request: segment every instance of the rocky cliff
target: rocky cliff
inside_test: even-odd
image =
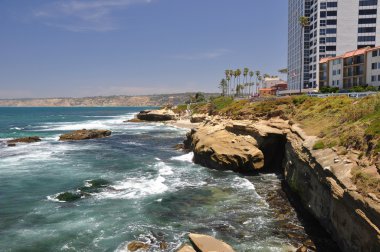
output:
[[[363,194],[351,180],[352,169],[359,165],[353,153],[340,153],[335,149],[326,148],[314,151],[313,147],[318,138],[306,135],[297,125],[293,125],[288,121],[277,118],[267,120],[247,121],[241,120],[237,121],[225,119],[221,120],[216,119],[207,121],[189,133],[185,145],[194,150],[194,162],[216,169],[230,169],[241,172],[253,172],[258,169],[262,171],[271,171],[275,170],[284,174],[285,180],[293,192],[297,194],[303,204],[319,221],[322,225],[331,235],[343,251],[380,251],[380,202],[376,195],[370,194]]]

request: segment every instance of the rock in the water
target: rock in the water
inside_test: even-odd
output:
[[[143,250],[148,250],[150,247],[150,245],[143,242],[137,241],[134,241],[130,242],[127,246],[127,248],[128,250],[134,252],[132,251]]]
[[[196,252],[190,245],[186,244],[182,246],[181,246],[179,250],[176,252]]]
[[[75,131],[65,134],[61,135],[59,140],[62,141],[81,140],[92,139],[99,138],[103,138],[107,137],[111,135],[111,131],[107,130],[90,130],[82,129],[84,130],[79,130]]]
[[[189,234],[189,238],[192,243],[196,249],[202,252],[218,251],[219,252],[234,252],[233,248],[225,242],[218,240],[213,237],[207,235],[197,234]]]
[[[10,147],[15,147],[17,145],[14,143],[8,143],[7,146]]]
[[[99,189],[102,188],[103,188],[110,184],[109,181],[102,179],[97,179],[93,180],[90,180],[86,181],[86,185],[82,187],[81,187],[77,189],[83,193],[94,193],[99,192]]]
[[[7,141],[7,145],[11,147],[16,146],[16,143],[32,143],[41,141],[41,139],[37,136],[32,136],[30,137],[17,138],[15,139],[9,140]]]
[[[142,111],[138,114],[137,115],[137,119],[139,119],[145,121],[164,121],[175,120],[177,116],[172,110],[168,109],[162,109],[160,110],[148,110]]]
[[[227,169],[242,172],[251,172],[263,168],[264,164],[264,156],[262,152],[258,147],[257,141],[252,137],[248,135],[238,135],[228,131],[223,124],[207,123],[190,132],[187,139],[184,143],[186,148],[193,150],[194,154],[194,162],[215,169]]]
[[[134,123],[141,122],[143,121],[137,118],[132,118],[134,119],[130,119],[123,122],[133,122]]]
[[[81,198],[82,195],[78,193],[66,192],[62,193],[60,193],[56,198],[60,201],[70,202],[75,201]]]

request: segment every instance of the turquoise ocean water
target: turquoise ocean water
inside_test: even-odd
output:
[[[174,149],[174,145],[183,141],[186,130],[157,123],[124,123],[142,108],[0,108],[0,251],[124,251],[124,245],[133,240],[146,241],[152,245],[150,251],[159,251],[159,242],[165,240],[168,245],[167,251],[175,251],[187,238],[187,232],[197,232],[213,235],[228,242],[238,251],[285,251],[291,242],[263,196],[280,188],[280,180],[273,174],[245,177],[234,173],[211,170],[191,163],[192,153],[184,153]],[[58,202],[54,197],[61,192],[74,191],[86,185],[86,180],[105,179],[110,184],[87,197],[74,202]],[[84,128],[113,130],[110,138],[72,142],[58,142],[59,134]],[[7,147],[5,140],[17,137],[35,135],[42,137],[41,143],[19,144],[15,147]],[[296,218],[288,221],[296,225],[301,225]]]

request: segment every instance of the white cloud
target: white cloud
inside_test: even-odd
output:
[[[195,53],[189,54],[191,53],[185,54],[179,54],[172,56],[172,57],[176,59],[189,60],[206,60],[218,58],[225,55],[229,53],[230,51],[226,49],[219,49],[211,51],[207,52]]]
[[[119,29],[117,20],[112,14],[116,11],[122,10],[134,4],[149,4],[154,0],[65,0],[67,1],[57,0],[52,3],[43,6],[39,9],[34,11],[34,17],[40,19],[47,25],[57,27],[71,31],[77,32],[84,31],[101,31],[101,32]]]

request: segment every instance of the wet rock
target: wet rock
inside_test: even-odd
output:
[[[7,145],[10,147],[12,147],[16,146],[16,143],[32,143],[41,141],[41,139],[37,136],[33,136],[29,137],[18,138],[10,140],[7,141]]]
[[[137,115],[137,119],[144,121],[166,121],[175,120],[177,116],[172,110],[168,109],[163,109],[159,110],[148,110],[142,111],[138,114]]]
[[[132,118],[134,119],[127,120],[123,122],[129,122],[136,123],[141,122],[143,121],[137,118]]]
[[[196,252],[190,245],[186,244],[182,245],[184,246],[181,246],[177,252]]]
[[[162,240],[159,244],[160,249],[162,250],[166,250],[168,247],[168,246],[167,242],[163,241]]]
[[[66,192],[62,193],[61,193],[55,198],[58,199],[60,201],[70,202],[78,200],[82,197],[82,195],[78,193]]]
[[[196,250],[203,252],[217,251],[220,252],[232,252],[234,251],[232,247],[226,243],[222,241],[218,240],[213,237],[207,235],[197,234],[192,233],[188,235],[191,242],[194,246]]]
[[[180,150],[184,149],[184,144],[177,144],[172,147],[176,150]]]
[[[150,248],[150,245],[143,242],[137,241],[133,241],[131,242],[127,245],[127,249],[130,251],[144,250],[146,251],[147,250]]]
[[[61,135],[59,140],[62,141],[82,140],[93,139],[99,138],[103,138],[107,137],[111,135],[111,131],[107,130],[97,130],[95,129],[91,130],[84,129],[75,131],[65,134]]]
[[[86,186],[84,186],[77,189],[83,193],[94,193],[99,192],[99,189],[103,188],[109,185],[110,183],[109,181],[102,179],[97,179],[93,180],[90,180],[86,181]]]

